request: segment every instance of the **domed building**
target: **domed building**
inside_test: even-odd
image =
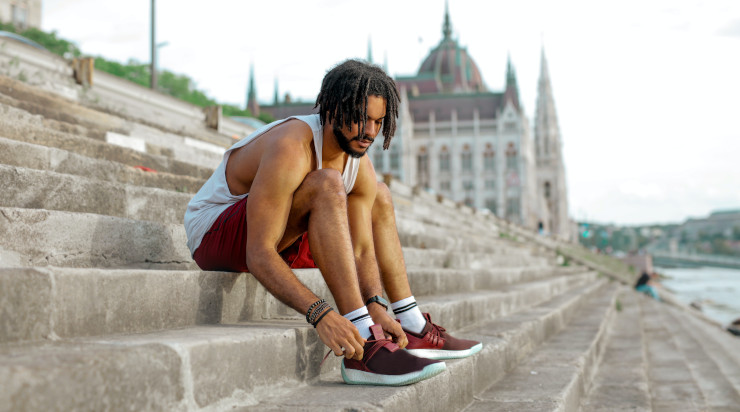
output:
[[[516,74],[510,59],[507,63],[506,84],[504,91],[490,91],[485,84],[480,69],[466,49],[453,37],[449,12],[445,10],[441,42],[429,52],[415,75],[395,77],[402,98],[396,135],[389,149],[384,151],[380,145],[373,145],[368,152],[379,175],[390,174],[408,185],[417,186],[473,207],[490,210],[498,216],[533,229],[539,228],[564,238],[569,237],[565,176],[560,147],[560,139],[551,87],[543,50],[534,140],[531,135],[529,121],[520,103]],[[276,100],[273,105],[260,108],[278,118],[313,112],[313,104],[280,103]]]

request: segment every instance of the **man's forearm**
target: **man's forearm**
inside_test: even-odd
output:
[[[276,298],[283,303],[304,315],[312,303],[317,301],[318,297],[304,285],[299,280],[277,252],[269,250],[262,252],[252,252],[251,259],[248,260],[248,266],[253,276]]]

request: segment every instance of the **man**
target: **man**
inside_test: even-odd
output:
[[[389,189],[377,180],[375,171],[366,152],[382,129],[384,137],[383,148],[387,149],[395,132],[400,99],[394,81],[380,67],[349,59],[326,73],[316,104],[321,114],[293,117],[271,123],[235,144],[225,153],[223,161],[189,204],[185,217],[188,245],[198,265],[205,270],[248,271],[275,297],[300,313],[315,327],[321,340],[338,356],[344,356],[341,375],[348,384],[406,385],[436,375],[445,369],[444,363],[432,359],[466,357],[480,350],[481,343],[453,338],[419,310],[409,287]],[[338,307],[338,313],[299,281],[290,268],[318,266]],[[398,322],[387,313],[388,303],[382,298],[384,286]]]

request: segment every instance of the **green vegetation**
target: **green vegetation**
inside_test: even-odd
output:
[[[164,70],[158,73],[158,90],[179,99],[201,107],[220,105],[215,100],[209,97],[203,92],[197,89],[194,82],[189,77]],[[82,57],[82,51],[73,43],[58,37],[56,32],[47,33],[34,28],[19,31],[11,24],[0,22],[0,31],[6,31],[19,34],[43,46],[51,52],[65,58]],[[145,87],[150,87],[150,65],[131,60],[124,64],[106,59],[99,56],[95,58],[95,69],[100,70],[125,79]],[[245,116],[252,117],[250,111],[233,105],[221,104],[223,116]],[[262,112],[257,118],[267,123],[276,120],[271,116]]]
[[[616,308],[617,312],[621,312],[622,310],[622,304],[620,300],[618,298],[616,301]]]

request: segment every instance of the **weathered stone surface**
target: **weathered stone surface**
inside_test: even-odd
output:
[[[42,270],[15,268],[0,268],[0,343],[24,340],[42,339],[49,337],[52,331],[51,316],[51,308],[53,304],[53,282],[49,274]]]
[[[0,347],[0,410],[21,411],[119,410],[170,410],[179,406],[183,401],[184,389],[181,379],[181,359],[172,349],[158,344],[133,346],[88,344],[84,343],[42,344],[34,347]]]
[[[45,266],[49,265],[81,267],[134,267],[182,269],[195,268],[195,264],[192,260],[183,239],[185,239],[184,228],[180,225],[165,225],[153,222],[138,221],[106,216],[31,209],[0,208],[0,248],[17,252],[24,258],[23,264],[29,266]]]

